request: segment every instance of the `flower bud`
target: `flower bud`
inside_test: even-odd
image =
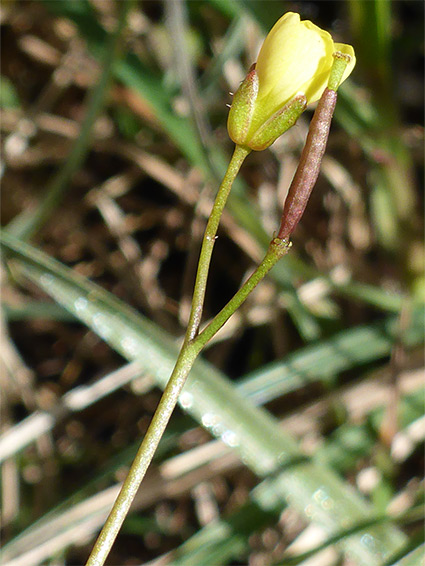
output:
[[[278,20],[266,38],[260,51],[255,68],[252,68],[236,93],[229,113],[228,126],[229,135],[235,143],[257,150],[265,149],[278,137],[293,125],[308,103],[317,102],[327,85],[333,63],[333,53],[339,52],[350,59],[341,79],[341,83],[348,77],[355,65],[354,49],[348,45],[335,43],[329,33],[321,29],[309,21],[301,21],[299,14],[288,12]]]

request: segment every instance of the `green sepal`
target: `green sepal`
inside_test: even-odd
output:
[[[296,96],[266,121],[250,138],[246,145],[252,149],[258,151],[264,150],[268,147],[287,130],[294,125],[299,117],[305,109],[307,105],[307,100],[304,94],[300,94]]]
[[[350,55],[338,52],[333,53],[334,60],[329,79],[328,84],[328,88],[332,90],[337,91],[343,77],[345,70],[351,59]]]
[[[230,137],[237,145],[245,145],[246,138],[250,127],[254,110],[256,100],[258,93],[258,77],[255,68],[255,64],[253,64],[250,70],[234,95],[233,101],[229,113],[227,126]]]

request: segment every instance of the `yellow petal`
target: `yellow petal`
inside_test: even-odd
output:
[[[256,69],[259,77],[260,89],[266,97],[272,89],[276,97],[287,100],[303,85],[313,77],[327,59],[331,58],[333,50],[333,42],[330,34],[308,21],[301,22],[299,14],[287,13],[274,26],[265,41],[258,57]]]
[[[305,93],[309,102],[318,99],[325,88],[331,64],[334,47],[333,41],[329,33],[319,28],[309,21],[300,21],[299,14],[289,12],[279,19],[268,35],[262,47],[258,57],[256,69],[258,74],[259,88],[254,121],[251,131],[255,131],[256,127],[290,100],[298,93]]]

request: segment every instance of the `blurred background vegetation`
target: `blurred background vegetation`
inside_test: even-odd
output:
[[[194,370],[151,469],[111,554],[109,564],[365,564],[419,564],[423,553],[423,445],[425,434],[423,387],[423,300],[425,295],[423,228],[423,2],[411,1],[288,2],[260,0],[126,1],[98,0],[6,1],[1,5],[2,261],[2,327],[1,342],[2,432],[1,441],[4,565],[83,564],[156,406],[185,329],[200,240],[213,197],[232,150],[226,131],[227,103],[255,57],[265,33],[284,12],[291,9],[331,32],[335,40],[355,45],[358,67],[341,91],[321,174],[304,217],[294,236],[292,250],[213,341]],[[231,196],[215,248],[205,307],[205,321],[218,312],[257,263],[274,232],[308,127],[310,111],[266,152],[250,154]]]

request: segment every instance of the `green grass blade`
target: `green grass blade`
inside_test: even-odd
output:
[[[250,535],[267,526],[273,519],[277,520],[282,511],[282,503],[271,484],[266,480],[255,487],[251,492],[249,501],[237,511],[229,516],[206,526],[173,552],[173,564],[189,562],[203,564],[208,562],[208,556],[214,556],[214,564],[224,563],[229,560],[248,554]],[[129,464],[137,449],[136,444],[117,454],[108,465],[103,473],[98,474],[96,478],[65,500],[5,546],[4,556],[10,558],[20,555],[24,551],[29,553],[34,552],[41,545],[58,536],[66,536],[69,542],[78,542],[78,522],[81,517],[79,502],[91,497],[98,485],[106,479],[113,479],[118,468]],[[366,423],[357,427],[347,423],[338,428],[323,446],[318,456],[332,468],[341,472],[354,467],[359,458],[371,458],[376,439],[377,427],[372,436],[370,426]],[[401,408],[406,417],[406,428],[416,417],[415,412],[407,398],[402,398]],[[338,535],[337,539],[327,539],[319,547],[308,552],[309,557],[314,552],[333,544],[348,534],[345,532]],[[422,408],[417,408],[418,415],[423,414],[423,402],[420,390],[415,396],[422,404]],[[388,517],[375,517],[375,522],[388,519]],[[379,409],[380,420],[377,426],[382,422],[383,411]],[[46,548],[43,559],[51,556]],[[103,513],[103,508],[97,508],[97,514]],[[256,522],[251,520],[253,513],[257,518]],[[307,557],[303,555],[298,557],[297,561]],[[28,553],[24,557],[28,562]],[[165,444],[162,440],[160,447]]]
[[[282,361],[274,362],[248,375],[239,382],[238,388],[241,393],[249,397],[254,403],[263,404],[318,380],[329,384],[333,383],[336,375],[351,368],[360,366],[369,362],[389,356],[397,338],[398,330],[398,317],[390,317],[385,321],[365,326],[343,331],[320,343],[303,348],[299,351],[289,355]],[[413,311],[410,324],[403,336],[406,347],[420,346],[423,342],[424,332],[424,308],[419,308]]]
[[[422,543],[413,550],[412,550],[407,554],[401,558],[394,562],[389,562],[384,566],[423,566],[424,562],[425,550],[425,543]]]

